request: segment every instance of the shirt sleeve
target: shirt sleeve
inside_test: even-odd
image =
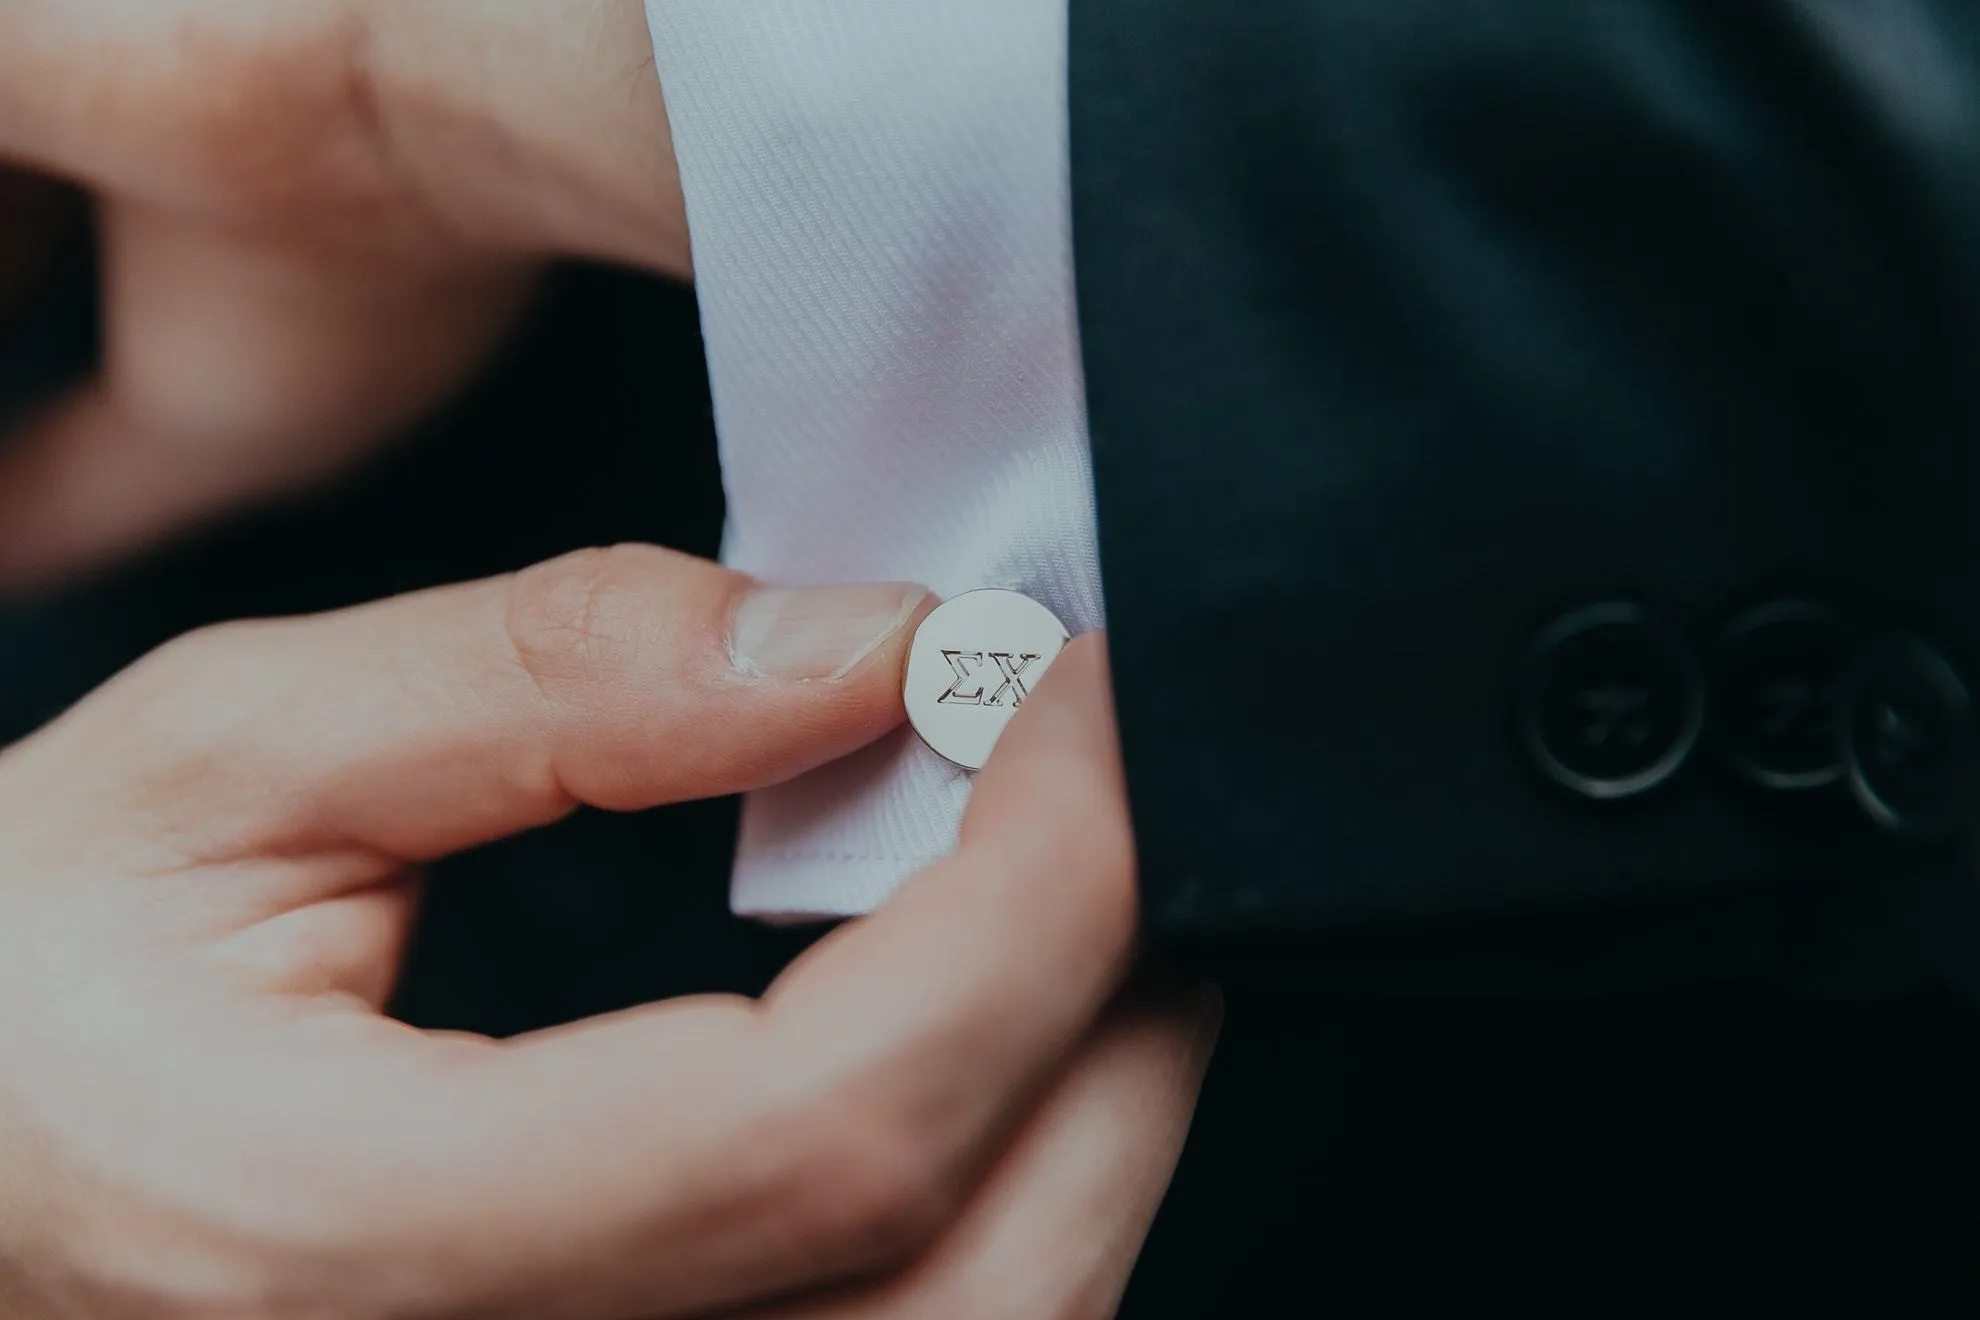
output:
[[[1104,622],[1074,299],[1067,122],[1067,0],[648,0],[649,18],[685,192],[728,504],[724,559],[735,568],[781,583],[918,580],[945,597],[982,586],[1021,590],[1049,606],[1077,634]],[[731,896],[737,912],[773,920],[848,916],[876,907],[914,870],[951,849],[971,781],[903,731],[885,744],[747,801]]]

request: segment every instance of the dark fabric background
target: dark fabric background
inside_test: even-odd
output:
[[[1774,1315],[1810,1298],[1835,1303],[1847,1278],[1876,1288],[1876,1315],[1933,1314],[1975,1280],[1979,1020],[1970,1009],[1936,993],[1882,1004],[1833,1006],[1732,987],[1577,1001],[1355,999],[1239,985],[1191,1147],[1124,1313],[1131,1320],[1419,1314],[1424,1307],[1559,1301],[1580,1314],[1612,1314],[1659,1291],[1706,1315],[1747,1303]],[[469,401],[336,491],[182,547],[116,579],[32,607],[0,606],[0,740],[31,728],[158,640],[211,619],[318,609],[514,567],[581,545],[640,537],[707,553],[717,544],[721,506],[692,300],[684,293],[621,276],[576,270],[560,282],[523,340]],[[724,803],[617,818],[593,814],[441,866],[399,1008],[412,1021],[505,1034],[679,992],[757,989],[807,941],[730,919],[724,904],[734,805]],[[0,405],[89,351],[85,285],[0,343]]]

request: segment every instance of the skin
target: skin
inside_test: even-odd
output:
[[[0,759],[0,1307],[10,1318],[520,1316],[540,1320],[720,1315],[790,1320],[1111,1315],[1181,1146],[1216,1024],[1204,992],[1134,980],[1134,864],[1099,643],[1083,640],[1047,676],[981,778],[959,848],[881,912],[830,935],[760,1000],[675,1001],[509,1043],[420,1033],[383,1017],[427,861],[594,805],[615,811],[750,789],[820,765],[896,727],[906,622],[842,676],[779,680],[736,669],[724,640],[745,579],[656,549],[630,546],[324,618],[235,625],[174,642]],[[576,255],[686,277],[687,229],[640,4],[617,0],[0,0],[1,299],[30,280],[63,221],[37,198],[56,179],[89,197],[102,247],[107,341],[102,375],[0,447],[0,592],[58,584],[229,509],[305,486],[385,441],[473,376],[525,308],[546,262]]]
[[[413,917],[421,863],[561,817],[581,803],[622,811],[761,786],[820,764],[894,728],[905,643],[925,607],[901,614],[879,645],[839,678],[767,679],[736,666],[724,637],[746,578],[660,549],[623,547],[331,616],[225,627],[171,643],[0,759],[0,1180],[0,1295],[20,1317],[500,1316],[584,1320],[715,1314],[844,1320],[899,1316],[1101,1317],[1112,1312],[1179,1153],[1214,1033],[1216,1006],[1200,992],[1130,983],[1136,915],[1133,857],[1099,639],[1069,649],[1021,711],[979,783],[957,849],[873,917],[841,927],[788,970],[761,1001],[714,996],[668,1002],[510,1042],[421,1033],[382,1016]]]
[[[0,589],[45,585],[85,572],[210,516],[312,483],[380,444],[464,385],[518,320],[547,261],[587,257],[684,278],[690,273],[686,220],[642,6],[626,0],[0,0],[0,165],[9,211],[26,215],[25,173],[78,185],[96,205],[105,278],[106,359],[101,379],[37,417],[0,457]],[[42,238],[40,223],[0,225],[0,298]]]

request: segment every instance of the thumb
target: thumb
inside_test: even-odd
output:
[[[44,733],[44,742],[106,818],[145,832],[136,843],[191,834],[203,862],[360,849],[399,862],[424,861],[551,822],[581,804],[623,811],[745,791],[781,781],[856,750],[902,723],[902,660],[916,620],[930,602],[924,589],[902,584],[781,589],[655,546],[583,551],[509,577],[439,589],[316,618],[224,626],[179,640],[127,672]]]

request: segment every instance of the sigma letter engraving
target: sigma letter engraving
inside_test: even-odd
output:
[[[1016,592],[988,589],[963,594],[943,603],[922,622],[911,647],[904,683],[904,698],[910,722],[926,744],[939,755],[967,769],[981,769],[1007,722],[1030,696],[1069,637],[1062,623],[1044,606]]]
[[[1043,658],[1039,653],[969,652],[945,649],[942,653],[955,674],[955,680],[938,699],[938,704],[983,706],[995,708],[1019,706],[1029,694],[1023,677],[1033,664]],[[982,672],[986,658],[995,668],[1000,685],[986,697]]]

